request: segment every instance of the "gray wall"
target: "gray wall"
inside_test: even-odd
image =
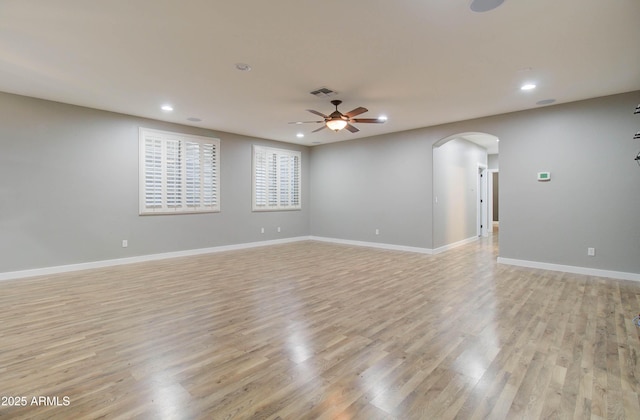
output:
[[[429,248],[434,248],[432,145],[442,139],[463,132],[484,132],[500,137],[500,255],[505,258],[640,273],[640,170],[633,160],[638,150],[638,141],[632,139],[640,120],[632,111],[640,101],[640,91],[618,95],[321,146],[308,148],[176,125],[0,93],[0,272],[4,272],[298,236],[311,235]],[[218,137],[221,141],[221,214],[138,217],[137,142],[139,126]],[[277,145],[303,152],[303,211],[251,214],[251,145],[255,143]],[[544,183],[535,180],[538,171],[551,171],[552,181]],[[596,257],[587,257],[586,247],[596,247]],[[121,248],[121,239],[129,239],[129,248]],[[266,229],[264,236],[258,232],[263,225]]]
[[[478,193],[477,189],[478,173],[478,162],[487,165],[487,153],[485,149],[464,139],[455,138],[442,145],[433,148],[433,190],[434,194],[433,211],[433,247],[437,248],[477,236],[478,206]]]
[[[635,273],[640,273],[640,170],[633,160],[639,145],[632,138],[638,127],[638,118],[632,111],[640,101],[640,91],[624,94],[459,122],[398,133],[314,147],[311,154],[312,207],[311,212],[311,231],[313,235],[433,248],[433,233],[431,229],[432,203],[431,147],[437,141],[459,133],[480,131],[500,137],[500,257]],[[545,183],[538,182],[535,175],[540,171],[551,171],[552,181]],[[595,247],[597,255],[591,258],[586,255],[587,247]],[[373,231],[379,225],[382,233],[374,237]],[[385,162],[395,166],[379,166]]]
[[[640,273],[640,168],[632,161],[638,144],[632,138],[638,126],[638,117],[633,115],[633,109],[640,100],[640,92],[556,106],[505,116],[504,128],[497,132],[500,138],[500,237],[501,257],[635,273]],[[550,171],[552,177],[550,182],[538,182],[535,175],[540,171]],[[596,247],[596,257],[587,257],[587,247]]]
[[[155,121],[41,100],[0,93],[0,260],[0,273],[14,271],[258,241],[309,235],[309,149],[305,147]],[[138,216],[138,130],[139,126],[221,138],[221,212],[207,214]],[[251,144],[264,144],[302,151],[303,211],[251,213]],[[129,248],[121,248],[122,239],[128,239]],[[265,234],[260,233],[260,227],[265,227]]]
[[[312,197],[311,220],[311,233],[316,236],[418,247],[431,248],[432,207],[431,202],[431,143],[413,132],[404,132],[388,136],[380,136],[343,142],[312,148],[310,173]],[[374,234],[377,228],[381,234]]]
[[[492,189],[492,208],[493,210],[492,221],[497,222],[499,221],[499,172],[492,172],[491,175],[493,180]]]

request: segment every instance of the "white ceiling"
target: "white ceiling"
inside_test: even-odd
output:
[[[499,154],[499,138],[490,134],[482,133],[467,133],[460,136],[462,138],[472,142],[481,146],[486,149],[488,154]]]
[[[561,103],[640,89],[640,0],[506,0],[502,6],[490,12],[476,13],[469,9],[470,0],[324,0],[218,1],[210,0],[121,0],[99,1],[73,0],[1,0],[0,5],[0,91],[263,138],[308,145],[333,142],[537,107],[536,102],[548,99]],[[311,135],[317,124],[294,125],[287,122],[318,119],[304,110],[311,108],[327,114],[334,110],[329,99],[342,99],[342,113],[362,105],[370,110],[361,118],[375,118],[384,113],[390,119],[384,124],[359,124],[360,133],[322,131]],[[334,98],[317,99],[308,92],[324,86],[340,93]],[[519,88],[523,82],[536,82],[538,88],[524,93]],[[250,72],[237,71],[235,63],[247,63],[253,68]],[[159,109],[164,102],[174,105],[170,114]],[[299,131],[306,135],[301,140],[295,136]],[[187,120],[200,117],[201,123]]]

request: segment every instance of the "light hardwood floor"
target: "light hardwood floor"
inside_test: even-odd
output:
[[[638,356],[640,352],[639,330],[631,321],[640,311],[640,283],[497,265],[495,236],[434,256],[314,242],[303,242],[0,283],[0,397],[26,397],[27,407],[0,407],[0,418],[215,419],[363,419],[640,418]],[[33,405],[33,396],[57,397],[59,406]]]

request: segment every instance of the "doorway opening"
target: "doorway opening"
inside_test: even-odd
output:
[[[477,132],[467,132],[451,135],[436,142],[433,147],[433,247],[436,253],[489,235],[493,230],[493,214],[497,212],[497,207],[493,202],[493,173],[498,170],[497,148],[498,138],[492,134]]]
[[[499,229],[499,169],[488,169],[488,207],[489,233],[497,233]]]

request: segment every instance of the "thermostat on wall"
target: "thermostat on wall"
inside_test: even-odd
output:
[[[550,172],[538,172],[537,176],[537,180],[540,181],[549,181],[551,178]]]

